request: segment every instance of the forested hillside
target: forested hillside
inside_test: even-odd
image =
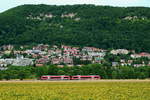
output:
[[[22,5],[24,6],[19,6],[9,10],[0,14],[0,45],[7,44],[15,44],[19,45],[24,44],[40,43],[57,44],[75,45],[82,46],[92,46],[106,49],[111,48],[119,48],[134,49],[138,51],[145,51],[150,52],[150,8],[138,7],[123,8],[117,7],[102,6],[86,5],[61,6],[39,5]]]

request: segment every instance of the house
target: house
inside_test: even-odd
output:
[[[124,49],[118,49],[116,50],[111,50],[110,53],[115,55],[120,54],[128,54],[130,52],[128,50]]]
[[[3,67],[10,65],[12,65],[15,59],[10,59],[12,58],[8,59],[0,59],[0,66]]]
[[[92,61],[92,56],[86,55],[82,55],[81,58],[81,60],[85,61],[86,60]]]
[[[131,56],[132,58],[136,58],[145,57],[150,58],[150,54],[145,52],[143,52],[139,54],[132,54]]]
[[[65,66],[63,65],[57,65],[57,67],[62,68]]]
[[[35,61],[37,65],[38,64],[48,64],[46,63],[50,62],[49,58],[40,58]]]
[[[131,58],[140,58],[142,56],[138,54],[131,54],[131,56],[130,54]]]
[[[81,18],[76,18],[73,20],[77,21],[80,21]]]
[[[60,57],[61,55],[62,57],[62,50],[58,49],[56,49],[54,53],[55,53],[55,55]]]
[[[40,55],[38,54],[32,54],[32,58],[35,58],[33,59],[40,57]]]
[[[125,59],[121,59],[120,61],[121,63],[125,63],[126,62]]]
[[[93,47],[84,47],[82,50],[83,55],[96,56],[104,57],[105,55],[105,51],[101,49]]]
[[[105,59],[99,56],[96,57],[94,57],[93,63],[97,63],[101,64],[103,59]]]
[[[53,16],[50,12],[49,14],[45,14],[45,17],[48,18],[53,18]]]
[[[127,16],[123,19],[126,20],[131,20],[138,19],[138,17],[136,16]]]
[[[95,56],[104,57],[105,55],[105,53],[101,52],[88,52],[88,55],[91,56]]]
[[[63,63],[68,64],[73,64],[73,59],[69,57],[63,57]]]
[[[88,52],[93,51],[98,52],[102,51],[98,48],[92,47],[85,47],[81,50],[84,52]]]
[[[129,64],[126,63],[122,63],[119,65],[123,66],[127,66]]]
[[[33,51],[34,50],[47,51],[49,47],[49,45],[40,44],[38,45],[33,47]]]
[[[128,60],[127,63],[130,67],[131,66],[133,62],[133,60]]]
[[[62,63],[62,59],[60,58],[52,58],[51,61],[52,64],[58,64]]]
[[[70,13],[68,14],[63,14],[62,13],[61,18],[67,17],[65,18],[72,18],[76,16],[76,13]]]
[[[25,50],[24,52],[28,55],[32,54],[32,50]]]
[[[14,66],[26,66],[33,65],[34,64],[32,59],[26,58],[23,58],[19,59],[14,59],[13,63],[11,64]]]
[[[144,64],[135,64],[132,66],[137,67],[141,67],[146,65]]]
[[[44,64],[35,64],[36,67],[40,67],[45,65]]]
[[[81,60],[88,60],[93,62],[91,63],[101,63],[103,58],[104,58],[105,54],[106,54],[104,50],[102,49],[97,48],[93,47],[84,47],[82,50]]]
[[[114,67],[119,65],[119,63],[117,62],[112,62],[112,66],[114,66]]]
[[[63,44],[61,48],[63,49],[63,55],[70,56],[79,56],[80,51],[78,47],[65,46]]]
[[[57,50],[48,50],[48,55],[52,56],[56,56],[61,57],[62,55],[62,51],[59,49],[55,49]]]
[[[150,60],[148,63],[148,66],[150,66]]]
[[[150,58],[150,54],[145,52],[143,52],[139,54],[141,57],[145,57]]]
[[[7,70],[9,68],[4,67],[0,67],[0,70]]]
[[[18,50],[14,50],[13,53],[16,54],[24,54],[26,52]]]
[[[3,45],[2,48],[4,51],[7,50],[11,51],[12,49],[13,51],[14,47],[13,45]]]
[[[12,52],[8,50],[7,50],[3,52],[5,53],[3,54],[10,54]]]
[[[32,53],[35,54],[39,54],[43,51],[39,50],[32,50],[31,54]]]

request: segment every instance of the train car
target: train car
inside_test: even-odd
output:
[[[41,75],[41,80],[70,80],[70,76],[62,75],[43,75],[42,77]]]
[[[97,80],[102,78],[98,75],[75,75],[77,76],[73,76],[72,75],[71,80]]]

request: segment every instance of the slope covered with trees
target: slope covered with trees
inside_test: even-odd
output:
[[[146,51],[150,52],[150,8],[138,7],[132,7],[128,8],[118,7],[100,6],[88,5],[58,6],[39,5],[22,5],[24,6],[19,6],[9,10],[0,14],[0,45],[7,44],[14,44],[18,45],[25,44],[39,43],[58,44],[74,45],[83,46],[92,46],[106,49],[111,48],[120,48],[133,49],[139,51]]]

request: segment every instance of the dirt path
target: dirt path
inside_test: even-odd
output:
[[[137,79],[133,79],[129,80],[130,79],[126,80],[121,80],[123,79],[119,80],[60,80],[56,81],[44,80],[21,80],[23,81],[17,80],[13,80],[5,81],[7,80],[0,81],[0,83],[7,82],[150,82],[150,79],[142,80]]]

